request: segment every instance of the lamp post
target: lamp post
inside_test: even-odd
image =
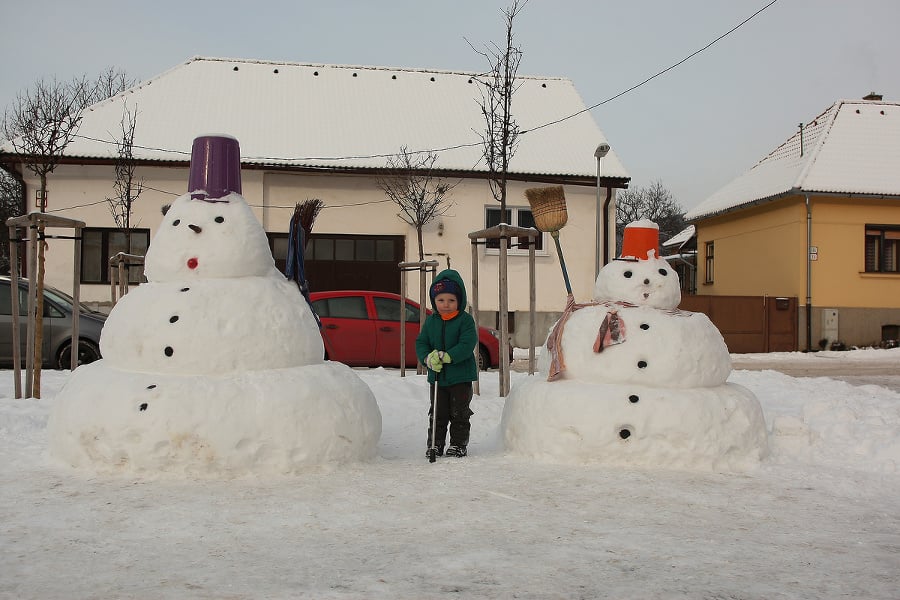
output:
[[[595,232],[597,237],[595,257],[595,265],[594,274],[596,275],[605,262],[605,253],[608,246],[608,217],[605,221],[601,222],[601,214],[607,213],[608,203],[610,199],[611,190],[607,187],[607,198],[605,204],[601,198],[601,184],[602,160],[608,153],[611,147],[606,143],[601,143],[596,149],[594,155],[597,161],[597,180],[596,217]],[[601,245],[604,249],[604,260],[601,264]]]

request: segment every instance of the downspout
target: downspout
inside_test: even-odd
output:
[[[604,266],[609,263],[609,208],[611,201],[612,191],[612,187],[607,187],[607,192],[606,199],[603,205],[603,213],[605,217],[603,223],[603,261],[601,266]]]
[[[806,265],[807,265],[806,284],[806,351],[810,352],[812,347],[811,342],[812,307],[811,300],[811,271],[812,263],[810,250],[812,246],[811,235],[812,231],[811,208],[809,195],[805,194],[805,200],[807,224]]]

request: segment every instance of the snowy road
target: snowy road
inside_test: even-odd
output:
[[[600,465],[536,464],[497,451],[496,434],[504,400],[498,397],[496,372],[482,378],[482,395],[475,399],[470,457],[428,463],[423,455],[427,390],[422,378],[376,368],[358,371],[375,393],[384,417],[384,429],[375,462],[277,477],[216,480],[90,475],[57,465],[46,457],[46,418],[65,373],[45,372],[43,400],[13,400],[9,371],[0,375],[0,598],[49,600],[93,598],[174,599],[560,598],[711,599],[758,600],[864,598],[868,600],[896,600],[900,578],[900,394],[875,386],[856,387],[830,379],[789,377],[771,370],[734,372],[732,380],[751,389],[760,399],[770,426],[772,455],[758,470],[744,474],[607,468]]]

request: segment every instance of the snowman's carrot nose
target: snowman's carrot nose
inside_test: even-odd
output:
[[[190,224],[189,227],[190,229],[199,234],[202,230],[203,229],[199,226],[192,224]]]

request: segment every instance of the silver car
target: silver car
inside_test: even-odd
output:
[[[43,340],[42,366],[57,369],[69,369],[71,364],[73,300],[69,295],[49,286],[44,288]],[[82,304],[80,308],[79,327],[78,364],[86,364],[101,358],[99,346],[101,331],[106,318],[105,314],[91,310]],[[9,277],[0,277],[0,364],[10,367],[13,363],[12,340],[11,282]],[[22,364],[25,364],[27,325],[27,281],[19,280],[20,337]]]

